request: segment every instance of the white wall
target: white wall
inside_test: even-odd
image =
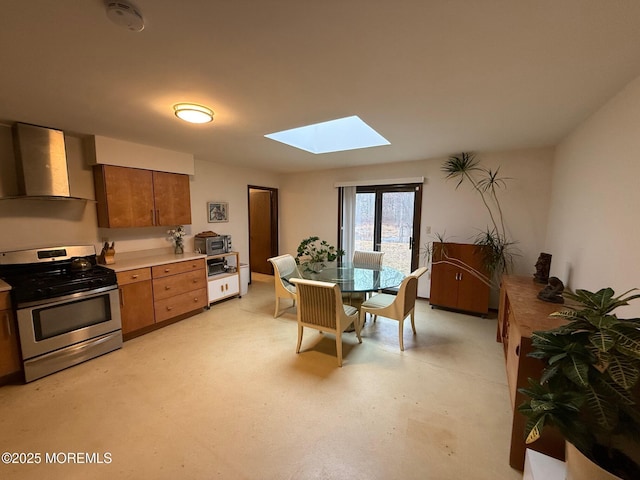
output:
[[[425,176],[425,184],[423,192],[421,245],[434,238],[425,233],[428,226],[433,233],[445,233],[448,240],[460,242],[470,242],[477,233],[488,225],[490,220],[477,194],[464,185],[455,190],[456,181],[445,181],[441,167],[446,158],[438,158],[414,162],[332,170],[309,173],[290,174],[283,176],[280,207],[281,227],[280,251],[294,254],[300,241],[311,235],[318,235],[331,243],[337,241],[338,198],[335,182]],[[549,204],[551,171],[553,159],[553,149],[547,148],[494,153],[478,153],[482,166],[493,169],[500,167],[500,174],[511,179],[501,198],[507,226],[521,253],[520,257],[516,258],[514,273],[529,275],[535,272],[534,264],[544,245]],[[429,288],[428,281],[421,281],[419,294],[428,298]]]
[[[10,199],[0,201],[0,251],[5,251],[75,244],[93,244],[99,254],[104,241],[116,242],[116,262],[118,253],[161,248],[170,249],[172,244],[167,235],[168,227],[157,227],[110,229],[97,227],[96,203],[77,201]],[[193,251],[193,235],[201,231],[210,230],[233,235],[234,248],[240,252],[240,261],[248,263],[248,184],[278,188],[278,175],[254,169],[243,169],[200,161],[195,159],[195,175],[190,177],[192,225],[186,226],[185,251]],[[95,199],[91,161],[85,138],[72,135],[65,135],[71,195],[84,198]],[[12,138],[10,126],[0,126],[0,192],[4,194],[15,194],[15,176]],[[229,201],[230,222],[225,223],[207,223],[207,201]],[[137,166],[134,158],[129,166]]]
[[[230,166],[202,161],[196,159],[196,171],[191,183],[192,223],[191,230],[192,234],[208,230],[223,234],[232,234],[233,248],[240,253],[240,261],[247,264],[249,260],[248,216],[248,185],[279,188],[279,175],[255,169],[238,168]],[[229,202],[229,223],[208,223],[207,202],[212,201]],[[193,249],[193,241],[188,242],[189,249]]]
[[[549,252],[553,254],[551,274],[557,276],[573,289],[581,288],[593,291],[610,286],[618,293],[640,286],[638,270],[640,263],[640,225],[638,213],[640,202],[640,162],[639,158],[640,146],[640,77],[630,84],[580,126],[557,147],[551,200],[553,207],[550,212],[546,245]],[[640,316],[640,304],[625,308],[624,315]],[[571,274],[566,278],[567,265]]]

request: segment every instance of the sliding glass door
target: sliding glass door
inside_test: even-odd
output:
[[[421,195],[422,189],[419,183],[409,185],[360,186],[355,189],[355,208],[352,227],[344,222],[341,231],[347,243],[349,234],[353,236],[353,250],[384,251],[383,264],[397,269],[407,274],[417,268],[419,261],[419,242]]]

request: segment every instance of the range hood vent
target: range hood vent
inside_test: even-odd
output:
[[[62,131],[23,123],[16,123],[13,128],[13,139],[15,155],[15,170],[17,182],[17,196],[11,198],[58,199],[79,199],[70,195],[69,180],[64,135]]]

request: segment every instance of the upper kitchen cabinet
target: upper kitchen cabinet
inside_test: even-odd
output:
[[[99,227],[110,228],[156,226],[167,226],[191,223],[191,215],[189,181],[188,175],[101,164],[94,166],[94,176]]]
[[[156,225],[174,225],[191,224],[191,214],[190,195],[189,178],[187,175],[153,171],[153,180],[155,212]]]

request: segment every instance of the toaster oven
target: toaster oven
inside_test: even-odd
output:
[[[196,237],[194,247],[196,252],[203,253],[207,255],[214,255],[228,253],[232,251],[231,235],[216,235],[218,236],[204,237]]]

